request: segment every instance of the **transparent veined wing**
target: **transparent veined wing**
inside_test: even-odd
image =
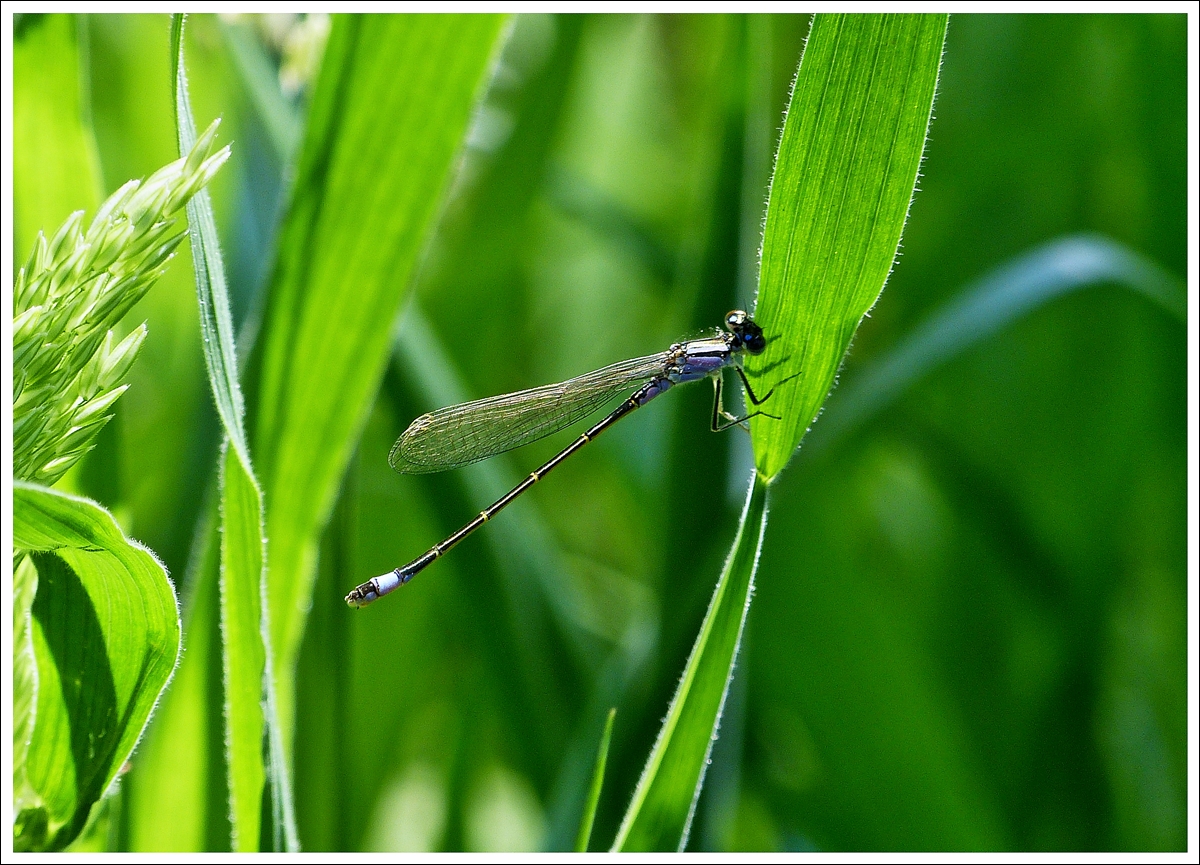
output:
[[[389,464],[400,473],[432,473],[459,467],[526,445],[567,427],[597,410],[611,399],[662,372],[671,356],[669,351],[616,363],[562,382],[446,407],[421,416],[414,420],[396,442],[389,455]]]

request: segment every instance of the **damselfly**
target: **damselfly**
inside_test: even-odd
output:
[[[665,352],[628,360],[558,383],[443,408],[415,419],[393,446],[388,462],[401,473],[432,473],[459,467],[529,444],[562,429],[596,411],[609,400],[637,386],[633,393],[609,414],[467,524],[405,566],[360,584],[345,597],[351,607],[361,607],[397,589],[489,520],[566,459],[613,424],[677,384],[712,378],[715,390],[711,426],[715,433],[759,415],[775,417],[757,409],[738,419],[724,409],[722,400],[723,370],[732,366],[741,380],[748,400],[755,408],[767,400],[775,389],[758,398],[740,364],[745,354],[760,355],[768,344],[761,328],[742,310],[734,310],[725,316],[725,329],[712,336],[674,344]]]

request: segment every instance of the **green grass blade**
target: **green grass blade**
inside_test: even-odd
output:
[[[291,731],[294,668],[312,588],[318,538],[387,363],[393,324],[443,198],[475,104],[490,73],[505,19],[492,16],[402,16],[340,16],[334,22],[314,95],[263,326],[255,438],[269,511],[268,522],[272,635],[284,730]]]
[[[214,400],[223,425],[228,445],[221,457],[221,618],[224,655],[226,744],[233,849],[243,853],[259,850],[263,784],[269,779],[272,807],[272,849],[297,850],[298,844],[287,774],[276,715],[269,638],[269,610],[264,602],[265,574],[262,494],[252,468],[243,422],[243,400],[239,384],[229,300],[210,197],[203,189],[187,205],[205,359]],[[174,16],[171,29],[172,82],[178,143],[181,154],[190,151],[196,136],[188,95],[183,52],[183,16]],[[264,768],[264,733],[268,758]]]
[[[262,538],[258,521],[262,497],[252,477],[245,470],[234,448],[226,448],[221,461],[222,540],[220,554],[221,580],[221,617],[224,651],[225,715],[230,807],[234,851],[255,852],[259,848],[261,804],[265,772],[263,757],[263,739],[266,721],[262,707],[263,679],[266,669],[266,650],[260,625],[263,615],[261,594]]]
[[[92,807],[109,788],[132,751],[161,692],[172,674],[179,651],[180,629],[175,593],[164,569],[150,551],[126,539],[111,516],[95,503],[17,480],[13,492],[14,548],[31,554],[40,590],[32,606],[32,635],[38,678],[36,722],[25,760],[25,779],[40,801],[17,814],[14,826],[14,846],[20,850],[61,850],[82,831]]]
[[[248,466],[249,458],[243,425],[244,403],[238,379],[228,292],[210,195],[203,188],[186,205],[195,276],[201,311],[200,322],[206,364],[216,406],[227,434]],[[196,141],[197,133],[190,107],[183,53],[183,16],[172,17],[171,43],[173,104],[175,113],[178,148],[181,156],[189,152]]]
[[[575,845],[575,852],[583,853],[587,852],[603,782],[616,711],[615,707],[609,711],[597,752],[593,774]]]
[[[676,692],[613,845],[613,851],[681,851],[686,845],[691,823],[743,631],[768,512],[768,485],[755,473],[742,516],[739,529]]]
[[[60,225],[74,210],[95,213],[101,198],[101,177],[97,150],[88,110],[86,86],[78,45],[77,29],[82,19],[68,14],[26,15],[14,29],[13,54],[13,190],[14,252],[18,263],[25,262],[38,231]]]
[[[756,317],[771,341],[765,354],[746,366],[763,391],[792,375],[797,376],[779,386],[771,401],[771,413],[784,419],[758,418],[751,424],[758,471],[770,481],[783,469],[817,415],[860,320],[875,303],[890,272],[916,182],[936,87],[946,26],[945,15],[820,15],[815,16],[797,77],[776,159],[765,226]]]
[[[1183,322],[1186,315],[1186,295],[1183,283],[1158,265],[1115,241],[1093,235],[1060,238],[1002,265],[966,287],[918,327],[885,356],[831,397],[827,409],[828,417],[815,428],[804,453],[814,455],[891,404],[926,374],[990,337],[1024,315],[1064,295],[1089,286],[1116,283],[1141,294]]]

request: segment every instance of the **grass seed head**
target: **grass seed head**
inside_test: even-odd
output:
[[[122,384],[147,334],[144,323],[119,342],[112,329],[164,272],[186,232],[180,230],[179,210],[210,180],[230,156],[229,146],[213,152],[219,120],[212,123],[187,155],[165,166],[143,181],[130,180],[103,202],[85,233],[83,211],[72,213],[49,240],[40,232],[14,286],[14,476],[51,485],[94,445],[95,437],[110,419],[112,406],[129,385]]]

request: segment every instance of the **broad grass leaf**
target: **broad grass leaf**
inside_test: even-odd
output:
[[[751,423],[757,470],[770,481],[783,469],[817,415],[861,319],[876,302],[892,266],[916,182],[935,93],[947,20],[945,15],[816,15],[797,76],[775,164],[764,232],[756,318],[770,340],[766,353],[746,365],[761,394],[779,382],[768,409],[783,420],[761,417]]]
[[[346,615],[345,588],[411,557],[408,550],[380,543],[371,526],[378,520],[391,540],[421,543],[406,521],[419,518],[415,502],[378,500],[373,491],[401,480],[384,459],[402,423],[418,411],[408,394],[413,387],[432,408],[493,391],[473,374],[499,372],[496,363],[477,363],[444,341],[454,330],[442,317],[437,332],[415,325],[413,313],[418,304],[432,314],[449,310],[477,336],[481,320],[494,329],[507,324],[505,302],[520,293],[521,255],[573,81],[585,16],[518,16],[498,62],[510,74],[490,87],[475,116],[515,119],[504,143],[473,138],[462,150],[461,182],[437,227],[406,306],[408,318],[396,328],[392,355],[374,412],[393,417],[380,444],[369,421],[321,543],[320,561],[298,661],[294,758],[297,814],[305,849],[356,849],[378,843],[378,828],[393,822],[378,815],[370,821],[346,822],[338,816],[341,808],[367,807],[386,794],[390,768],[373,755],[362,753],[329,718],[344,717],[352,732],[379,723],[380,717],[411,718],[426,693],[410,677],[439,681],[449,657],[441,641],[458,642],[453,632],[435,628],[440,640],[430,640],[421,625],[430,610],[411,595],[395,599],[398,606],[367,615]],[[542,624],[565,607],[553,602],[574,586],[545,525],[522,531],[538,514],[528,506],[479,534],[496,564],[496,588],[506,592],[504,604],[485,588],[456,595],[455,611],[441,613],[461,623],[488,616],[492,656],[499,676],[495,704],[521,706],[515,711],[530,722],[519,744],[522,753],[549,754],[570,724],[562,716],[558,682],[544,675],[546,659],[564,655],[558,633],[579,634],[573,623],[562,629]],[[576,734],[579,772],[571,774],[573,795],[556,796],[545,847],[565,850],[574,840],[603,715]],[[497,459],[439,479],[461,486],[470,500],[493,501],[513,485]],[[413,662],[380,674],[355,647],[389,645],[397,652],[414,642],[437,663]],[[425,751],[424,741],[406,737],[406,748]],[[457,556],[444,564],[451,569],[470,566]],[[332,783],[343,793],[340,802],[326,793]],[[432,574],[438,584],[454,580],[451,573]],[[542,54],[548,36],[554,40],[551,55]],[[616,698],[597,698],[605,710]],[[555,591],[548,607],[542,591]]]
[[[180,646],[180,625],[174,590],[164,569],[150,551],[126,539],[110,515],[95,503],[17,480],[13,491],[14,547],[27,554],[37,570],[38,592],[32,606],[32,638],[38,678],[36,719],[25,759],[26,782],[41,801],[16,815],[14,847],[20,850],[61,850],[82,831],[92,807],[108,789],[130,755],[154,705],[174,669]]]
[[[269,509],[268,516],[271,627],[283,730],[292,731],[293,670],[311,594],[319,531],[331,511],[340,482],[388,360],[392,327],[445,192],[475,104],[489,76],[504,25],[502,16],[339,16],[334,22],[312,103],[260,340],[261,358],[257,387],[255,446]]]

